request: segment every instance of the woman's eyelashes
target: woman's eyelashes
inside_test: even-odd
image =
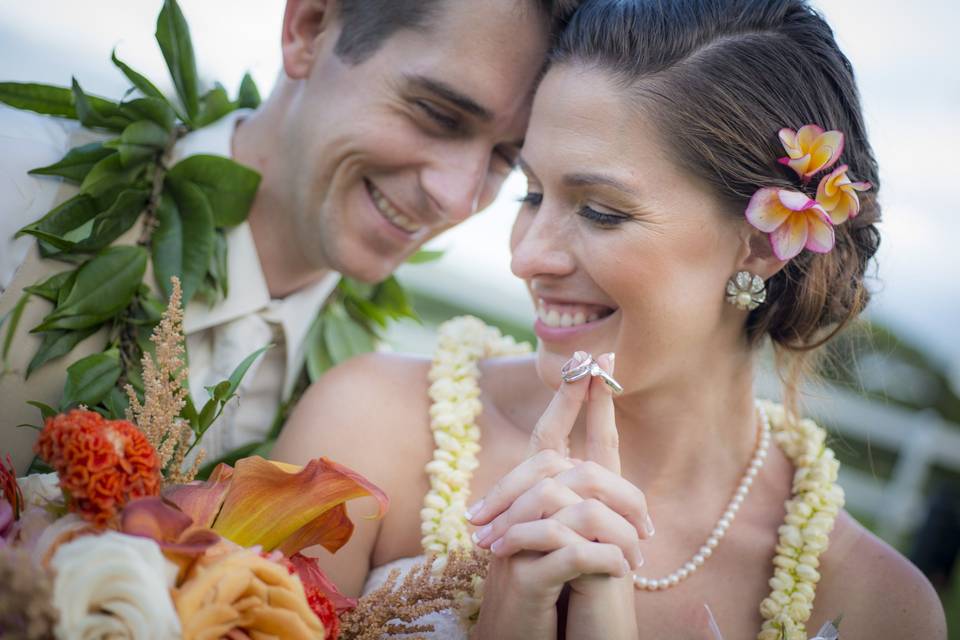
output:
[[[587,205],[582,205],[576,210],[578,215],[596,225],[603,228],[611,228],[633,219],[630,216],[605,212],[600,211]],[[523,204],[535,208],[541,204],[543,199],[543,194],[538,192],[528,191],[529,192],[518,200]]]

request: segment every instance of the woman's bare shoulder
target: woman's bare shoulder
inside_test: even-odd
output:
[[[394,480],[393,474],[405,470],[404,460],[416,461],[429,456],[433,446],[428,427],[429,422],[428,373],[431,361],[421,357],[405,355],[374,353],[356,357],[333,368],[305,392],[284,428],[273,453],[276,457],[294,462],[301,462],[320,455],[324,455],[355,468],[377,482],[379,475],[381,481]]]
[[[947,634],[944,612],[938,596],[925,576],[906,558],[888,544],[874,535],[844,511],[840,515],[831,538],[831,545],[823,557],[822,578],[817,590],[812,632],[821,622],[843,615],[841,634],[846,637],[883,639],[920,638],[927,640],[946,640]]]

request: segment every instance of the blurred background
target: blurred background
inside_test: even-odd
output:
[[[848,494],[848,509],[861,521],[913,559],[938,587],[947,609],[952,639],[960,640],[960,571],[955,570],[960,542],[960,337],[960,214],[957,210],[952,156],[960,146],[960,48],[954,30],[960,19],[960,4],[954,0],[919,0],[908,5],[896,0],[820,0],[813,3],[826,15],[857,72],[871,136],[880,163],[883,239],[872,289],[876,293],[864,325],[839,340],[821,381],[807,390],[805,408],[833,432],[833,445],[844,464],[841,480]],[[67,86],[75,75],[87,92],[120,99],[129,84],[109,61],[111,49],[169,93],[173,91],[153,36],[160,0],[33,0],[26,2],[0,1],[0,80],[42,82]],[[533,309],[520,282],[510,274],[507,237],[525,181],[514,174],[493,206],[435,241],[431,247],[446,252],[437,262],[403,267],[398,276],[411,293],[423,323],[406,322],[394,326],[387,337],[393,349],[430,353],[436,324],[463,312],[475,313],[521,339],[532,340]],[[233,96],[244,73],[249,71],[266,97],[280,69],[279,37],[283,0],[179,0],[190,26],[202,83],[221,82]],[[768,370],[758,382],[758,394],[776,396],[776,379]]]

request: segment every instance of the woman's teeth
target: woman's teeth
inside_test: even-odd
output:
[[[396,210],[375,186],[368,182],[367,184],[369,192],[376,207],[383,216],[396,226],[409,233],[415,233],[421,229],[423,225],[419,225],[408,217]]]
[[[559,311],[554,308],[549,309],[541,302],[538,306],[537,313],[538,317],[543,323],[549,327],[555,327],[566,328],[586,324],[598,320],[601,316],[595,312],[574,311],[576,312]]]

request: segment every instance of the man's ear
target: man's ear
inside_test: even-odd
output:
[[[301,79],[308,76],[316,58],[324,34],[329,32],[337,9],[335,0],[287,0],[282,27],[282,54],[285,73],[290,79]]]
[[[770,235],[757,229],[745,221],[741,234],[742,246],[738,258],[737,271],[748,271],[759,276],[766,281],[780,271],[789,262],[779,259],[773,252],[769,236]]]

